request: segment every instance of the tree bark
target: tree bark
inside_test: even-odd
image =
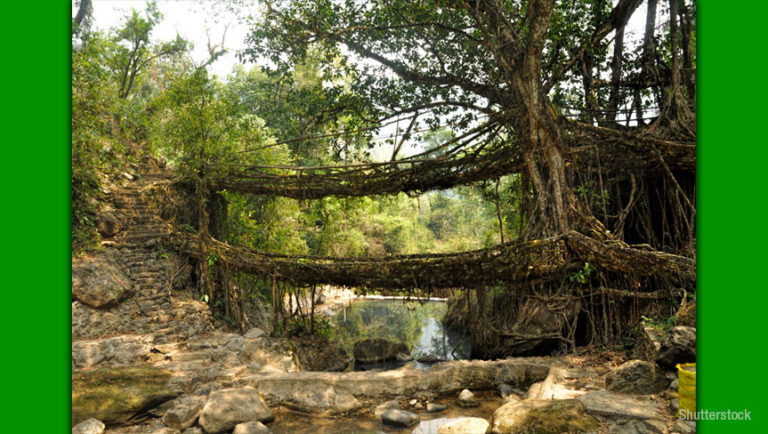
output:
[[[91,0],[81,0],[78,9],[78,11],[74,19],[77,26],[81,26],[86,17],[90,15],[90,12],[92,8],[92,4]]]

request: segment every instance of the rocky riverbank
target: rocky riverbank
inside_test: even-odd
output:
[[[383,432],[564,432],[693,433],[696,427],[674,419],[677,384],[673,364],[695,360],[695,328],[677,326],[664,335],[646,327],[637,343],[639,360],[623,360],[623,354],[600,352],[559,357],[531,357],[489,361],[467,360],[437,363],[427,370],[416,370],[408,365],[389,371],[345,372],[349,359],[322,338],[272,338],[259,326],[241,334],[227,331],[213,319],[206,304],[185,295],[184,284],[190,280],[189,264],[158,246],[157,238],[165,229],[141,193],[148,185],[136,183],[114,192],[113,225],[102,225],[111,234],[102,251],[73,260],[72,347],[72,408],[74,433],[192,433],[318,432],[317,425],[325,432],[348,431],[354,427]],[[330,290],[324,294],[319,311],[331,314],[355,296],[347,290]],[[288,423],[300,414],[302,423]],[[155,183],[162,182],[162,177],[150,178]]]

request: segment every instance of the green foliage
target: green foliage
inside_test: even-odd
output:
[[[642,320],[650,327],[654,329],[665,333],[667,332],[676,325],[676,315],[671,316],[663,319],[656,319],[644,316],[641,316]]]
[[[583,267],[579,270],[569,276],[569,281],[581,284],[585,284],[589,282],[590,275],[597,269],[591,265],[587,262],[585,262]]]

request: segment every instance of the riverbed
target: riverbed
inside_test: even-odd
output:
[[[375,300],[358,300],[352,301],[331,318],[331,340],[350,354],[355,342],[366,339],[384,339],[395,342],[403,342],[410,350],[410,355],[414,360],[410,362],[416,369],[427,369],[434,361],[444,361],[468,359],[471,353],[471,342],[469,336],[459,330],[451,329],[445,326],[442,321],[447,309],[447,304],[441,300],[419,301],[407,301],[400,299],[377,299]],[[404,362],[395,362],[373,365],[358,365],[354,368],[360,370],[379,369],[389,369],[401,366]],[[431,359],[431,362],[421,363],[419,359],[424,360]]]

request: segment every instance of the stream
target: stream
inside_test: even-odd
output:
[[[332,318],[331,340],[352,355],[354,343],[361,340],[378,338],[406,344],[411,350],[412,362],[400,362],[396,361],[355,366],[355,370],[386,369],[396,368],[406,363],[412,363],[415,369],[427,369],[435,361],[445,361],[469,358],[471,353],[470,337],[461,331],[448,328],[441,322],[447,310],[446,301],[409,301],[384,299],[382,300],[356,300],[346,306]],[[432,358],[433,362],[424,363],[417,361],[426,357]]]

